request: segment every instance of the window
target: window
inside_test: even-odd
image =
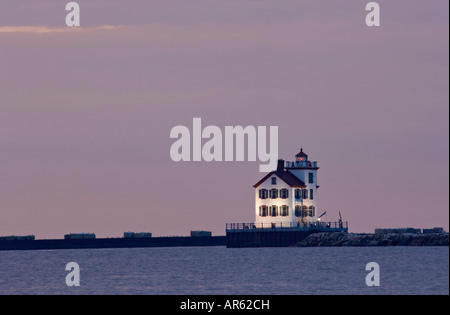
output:
[[[285,199],[289,198],[289,193],[288,189],[284,189],[286,188],[280,190],[280,198]]]
[[[303,215],[304,217],[308,217],[309,215],[309,213],[308,206],[305,206],[304,204],[303,209]]]
[[[295,199],[301,200],[302,198],[301,193],[301,189],[295,189]]]
[[[309,190],[305,189],[303,191],[303,199],[308,199],[308,191]]]
[[[315,216],[315,207],[314,206],[310,206],[309,208],[310,216],[313,217]]]
[[[259,192],[259,198],[262,199],[267,199],[268,193],[267,189],[260,189]]]
[[[307,182],[311,183],[314,183],[314,174],[312,173],[307,174],[309,175],[309,181]]]
[[[276,189],[271,189],[270,192],[270,197],[271,199],[275,199],[278,198],[278,190]]]
[[[277,178],[276,177],[272,177],[271,179],[272,185],[276,185],[277,183]]]
[[[262,217],[266,217],[268,214],[268,210],[267,206],[260,206],[259,209],[259,215]]]
[[[298,217],[303,217],[303,213],[302,208],[300,205],[296,205],[298,206],[295,206],[295,216]]]
[[[305,217],[314,217],[315,215],[315,207],[313,206],[303,206],[303,213]]]
[[[274,205],[270,207],[270,216],[274,217],[278,216],[278,211],[277,206]]]
[[[309,197],[310,199],[314,199],[313,197],[314,195],[313,193],[313,189],[310,189],[310,193]]]
[[[289,214],[289,206],[285,205],[284,205],[282,206],[281,207],[281,216],[288,216]]]

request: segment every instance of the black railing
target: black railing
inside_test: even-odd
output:
[[[289,223],[226,223],[226,231],[243,231],[266,230],[276,230],[299,229],[311,230],[330,231],[348,231],[348,222],[342,222],[325,222],[303,223],[298,222],[298,223],[291,222]]]

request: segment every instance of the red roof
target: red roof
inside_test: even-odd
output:
[[[308,155],[304,153],[302,148],[301,147],[300,152],[294,157],[308,157]]]
[[[259,186],[270,177],[274,175],[275,175],[282,180],[292,187],[306,187],[305,183],[289,171],[285,170],[284,172],[275,171],[271,172],[268,174],[252,187],[256,188]]]

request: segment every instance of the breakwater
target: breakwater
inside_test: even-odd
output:
[[[82,239],[63,239],[41,240],[22,239],[6,240],[0,240],[0,251],[11,250],[45,250],[68,249],[88,249],[111,248],[134,248],[157,247],[199,246],[226,246],[226,236],[196,236],[192,237],[176,236],[172,237],[131,238],[104,238]]]
[[[381,234],[383,233],[367,234],[345,233],[339,232],[318,232],[310,235],[298,242],[297,242],[295,246],[302,247],[324,247],[359,246],[449,246],[449,233],[418,234],[410,233],[391,233]]]

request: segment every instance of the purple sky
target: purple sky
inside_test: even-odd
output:
[[[252,222],[254,218],[254,184],[265,175],[259,172],[259,162],[197,162],[173,163],[169,156],[171,128],[177,125],[191,126],[193,117],[201,117],[204,125],[266,125],[279,125],[279,156],[291,161],[301,146],[320,165],[318,212],[328,211],[328,220],[336,220],[340,210],[354,232],[371,232],[378,227],[449,227],[449,71],[449,31],[448,0],[377,1],[381,7],[381,28],[370,28],[365,25],[365,1],[231,0],[127,0],[80,0],[82,30],[75,30],[65,27],[65,1],[1,0],[0,12],[0,235],[34,234],[39,238],[59,238],[70,232],[94,232],[100,237],[120,236],[126,231],[148,231],[158,235],[187,235],[190,230],[204,229],[223,236],[226,222]]]

